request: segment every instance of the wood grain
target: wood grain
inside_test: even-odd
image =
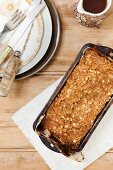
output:
[[[2,152],[1,150],[0,155],[0,170],[9,170],[7,169],[14,170],[33,170],[37,169],[44,170],[49,170],[48,166],[44,163],[43,164],[42,158],[36,153],[38,152],[27,151],[23,151],[17,152],[19,151],[6,152]]]
[[[73,3],[73,0],[64,0],[66,1],[58,0],[53,0],[59,12],[61,20],[61,38],[58,50],[52,60],[42,71],[35,75],[30,78],[24,79],[26,80],[16,81],[14,83],[11,94],[6,98],[0,98],[0,170],[30,170],[50,170],[46,164],[40,156],[35,150],[19,129],[16,126],[11,119],[11,115],[19,109],[34,97],[44,90],[46,88],[65,73],[76,56],[82,46],[87,43],[91,42],[93,43],[106,45],[112,47],[113,45],[113,21],[112,23],[113,14],[111,13],[104,21],[100,28],[101,29],[87,28],[82,26],[75,20],[73,11],[72,7]],[[87,170],[113,170],[113,150],[110,150],[86,169]],[[113,10],[113,5],[112,8]]]

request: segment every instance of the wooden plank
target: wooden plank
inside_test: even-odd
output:
[[[24,152],[18,152],[14,151],[10,152],[4,152],[0,151],[0,170],[7,170],[8,167],[8,170],[26,170],[33,170],[37,169],[42,170],[49,170],[48,166],[46,164],[38,154],[37,152],[26,151]],[[109,153],[108,153],[104,155],[99,159],[92,164],[92,165],[85,169],[86,170],[112,170],[113,164],[113,154]]]
[[[65,71],[41,71],[37,73],[36,72],[35,76],[43,76],[41,75],[46,76],[62,76],[67,72]]]
[[[32,148],[31,144],[29,142],[20,131],[17,127],[0,127],[0,148],[4,149],[8,148],[6,149],[17,148]]]
[[[30,147],[32,148],[10,148],[12,149],[8,148],[0,148],[0,152],[38,152],[34,149],[36,148]]]
[[[37,153],[38,152],[0,152],[0,170],[21,170],[19,169],[24,170],[37,170],[35,169],[44,170],[49,170],[48,166],[44,163],[42,159]]]
[[[34,148],[32,146],[22,133],[16,126],[12,127],[8,126],[3,126],[5,127],[0,127],[0,151],[4,149],[16,149],[14,150],[22,149],[24,152],[26,149],[30,149]],[[113,153],[113,149],[109,151],[107,152],[109,153]],[[12,140],[13,139],[15,140]]]
[[[84,170],[113,170],[113,153],[107,153],[105,154],[100,158],[93,163],[88,167]]]
[[[60,77],[59,75],[53,76],[47,75],[49,76],[33,76],[32,78],[28,78],[24,80],[16,81],[14,82],[12,90],[10,95],[6,98],[4,98],[0,97],[0,112],[2,116],[8,114],[9,116],[10,117],[12,113],[13,113],[23,106],[24,105],[34,97],[38,95],[39,93],[45,89]]]

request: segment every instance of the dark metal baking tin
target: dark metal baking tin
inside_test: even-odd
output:
[[[61,90],[65,84],[68,78],[72,72],[78,64],[80,60],[83,55],[84,51],[88,48],[94,48],[100,52],[102,54],[108,56],[108,58],[109,58],[113,59],[111,53],[113,53],[113,49],[110,48],[105,46],[100,46],[89,43],[89,44],[84,45],[77,56],[75,60],[72,64],[67,72],[59,84],[49,100],[43,109],[40,114],[35,121],[33,125],[34,132],[35,131],[39,131],[39,121],[42,116],[45,116],[48,109],[51,104],[54,100],[55,98]],[[82,150],[88,141],[95,129],[98,125],[99,123],[106,113],[110,106],[113,102],[113,96],[112,94],[110,101],[106,103],[106,105],[102,111],[100,112],[95,121],[92,127],[88,132],[81,142],[79,146],[76,148],[76,152],[82,151]],[[47,139],[42,133],[40,137],[42,141],[42,142],[49,148],[54,151],[59,152],[60,152],[59,149],[55,144],[54,142],[52,147],[51,145],[52,141],[48,139]]]

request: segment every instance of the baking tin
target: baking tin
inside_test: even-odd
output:
[[[40,126],[39,126],[41,121],[44,117],[49,107],[54,100],[55,98],[61,90],[65,84],[68,78],[72,72],[78,64],[80,60],[83,55],[84,51],[88,48],[93,48],[97,50],[102,54],[108,56],[109,59],[113,60],[113,49],[112,49],[108,47],[95,45],[90,43],[85,45],[84,45],[80,51],[72,65],[71,65],[69,69],[59,84],[49,100],[46,105],[43,109],[40,114],[35,121],[33,125],[33,127],[34,131],[39,132],[41,139],[46,146],[52,150],[58,152],[60,152],[58,145],[56,145],[54,141],[46,137],[42,134],[40,132]],[[107,102],[105,107],[104,108],[97,117],[92,127],[83,139],[80,144],[76,149],[75,152],[79,152],[83,150],[84,147],[88,141],[95,129],[98,125],[101,120],[104,116],[109,108],[113,102],[113,95],[112,95],[110,100]],[[62,152],[64,155],[69,156],[71,156],[66,153],[66,148],[64,148],[64,152]]]
[[[51,1],[53,0],[45,0],[46,3],[50,12],[52,20],[52,29],[53,27],[52,37],[49,47],[46,53],[42,59],[31,69],[24,73],[16,76],[17,81],[18,80],[26,78],[31,76],[35,74],[45,67],[48,63],[53,57],[55,53],[59,43],[60,37],[60,20],[58,12],[53,2]]]

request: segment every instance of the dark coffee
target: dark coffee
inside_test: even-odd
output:
[[[96,14],[101,12],[105,10],[107,4],[107,0],[83,0],[83,7],[85,11]]]

